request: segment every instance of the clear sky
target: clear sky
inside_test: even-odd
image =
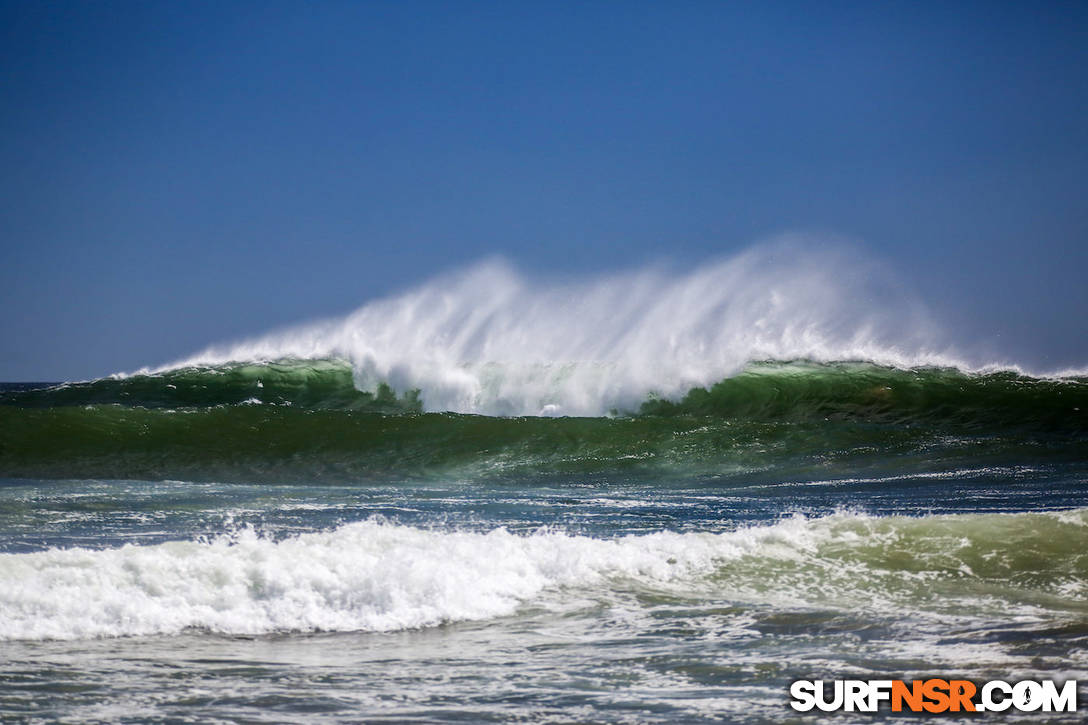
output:
[[[565,275],[612,270],[664,258],[689,267],[787,230],[846,236],[892,264],[931,304],[967,333],[1048,367],[1088,363],[1088,3],[708,2],[26,2],[0,4],[0,381],[84,378],[180,358],[208,344],[344,311],[442,271],[497,253],[532,273]]]

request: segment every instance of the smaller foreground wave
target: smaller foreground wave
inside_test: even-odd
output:
[[[816,519],[796,517],[773,524],[720,533],[657,533],[604,540],[552,531],[519,536],[500,528],[487,533],[427,530],[369,520],[276,541],[246,530],[210,541],[186,541],[104,550],[64,549],[0,556],[0,639],[66,639],[178,633],[193,629],[233,634],[323,631],[387,631],[506,616],[524,606],[563,609],[573,601],[611,601],[623,592],[644,591],[746,604],[865,611],[875,616],[897,618],[906,610],[937,615],[966,612],[1010,615],[1035,608],[1084,617],[1088,577],[1088,508],[1062,512],[933,516],[909,518],[844,513]]]

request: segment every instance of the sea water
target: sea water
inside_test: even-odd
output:
[[[804,718],[789,707],[789,684],[797,679],[1088,679],[1088,380],[1083,371],[1042,371],[960,355],[912,303],[856,311],[859,290],[842,292],[840,263],[780,264],[781,247],[678,276],[656,270],[552,286],[533,284],[494,262],[370,305],[347,317],[211,349],[172,365],[87,382],[2,386],[0,404],[0,715],[4,721],[347,721],[766,722]],[[889,717],[844,713],[842,722]],[[1038,719],[1012,711],[987,719]]]

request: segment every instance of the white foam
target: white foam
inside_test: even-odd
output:
[[[652,392],[670,398],[736,373],[752,360],[864,360],[897,367],[931,366],[972,367],[949,351],[922,306],[901,289],[890,274],[850,250],[782,240],[682,274],[652,268],[564,283],[532,282],[502,261],[489,261],[438,278],[404,294],[370,303],[344,318],[301,326],[233,344],[218,346],[160,369],[253,361],[335,358],[351,362],[359,388],[374,391],[384,381],[400,393],[418,387],[427,410],[506,415],[603,415],[614,409],[632,410]]]
[[[880,518],[841,513],[817,519],[789,518],[772,524],[719,533],[657,533],[602,539],[549,531],[520,536],[501,529],[485,532],[427,530],[375,521],[350,523],[330,531],[303,534],[277,541],[246,530],[210,541],[188,541],[102,550],[58,549],[32,553],[0,555],[0,639],[57,639],[174,633],[190,628],[253,634],[280,631],[385,631],[512,615],[525,604],[563,609],[570,601],[603,596],[634,586],[648,586],[682,595],[805,607],[880,608],[894,618],[922,587],[924,600],[936,580],[966,577],[948,557],[953,547],[936,556],[926,549],[908,552],[933,570],[889,572],[878,562],[871,571],[863,562],[868,550],[902,546],[898,528],[917,529],[919,520]],[[984,606],[974,601],[968,609],[996,608],[1003,616],[1024,603],[995,599]],[[932,535],[945,542],[956,538],[941,529],[965,517],[943,517]],[[1073,513],[1082,523],[1088,509]],[[1056,521],[1055,515],[1030,514]]]
[[[190,627],[228,633],[260,633],[278,631],[385,631],[509,615],[525,602],[539,603],[542,594],[570,587],[607,589],[606,582],[617,579],[657,586],[677,586],[683,591],[724,562],[778,547],[781,555],[795,556],[817,532],[805,520],[796,518],[773,525],[719,534],[662,532],[614,539],[598,539],[553,532],[517,536],[501,528],[490,532],[442,532],[370,521],[347,524],[329,532],[301,534],[278,542],[246,530],[208,542],[176,542],[102,550],[58,549],[32,553],[0,555],[0,639],[60,639],[179,632]]]

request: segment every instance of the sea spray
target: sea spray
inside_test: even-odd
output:
[[[670,399],[738,372],[753,360],[863,360],[896,367],[931,365],[970,368],[951,349],[926,311],[890,273],[849,246],[821,247],[783,239],[680,274],[656,267],[556,284],[531,280],[498,259],[439,277],[403,294],[367,304],[342,319],[304,325],[233,344],[215,346],[157,371],[238,362],[337,359],[349,362],[358,388],[374,393],[384,383],[400,394],[419,389],[426,410],[494,415],[603,415],[615,409],[632,410],[651,393]]]

